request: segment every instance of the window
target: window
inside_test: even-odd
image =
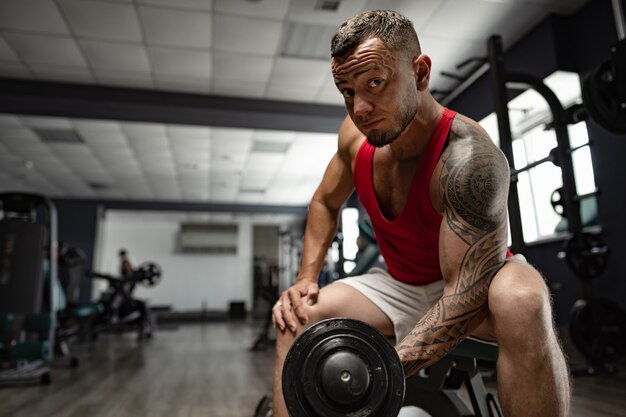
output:
[[[354,208],[344,208],[341,213],[341,221],[343,240],[342,244],[343,248],[343,255],[345,260],[343,263],[343,268],[345,273],[350,273],[356,265],[354,261],[358,250],[357,241],[359,234],[359,229],[358,225],[359,215],[358,209]]]
[[[552,208],[551,198],[554,191],[563,186],[561,168],[550,162],[546,162],[519,174],[517,184],[524,241],[530,243],[552,237],[567,230],[566,220]],[[527,90],[508,103],[513,142],[513,166],[517,170],[546,157],[557,144],[555,132],[551,127],[552,115],[544,98],[533,90]],[[596,188],[586,126],[585,121],[568,126],[577,194],[582,195],[593,193]],[[553,90],[565,108],[581,102],[580,83],[578,74],[558,71],[545,79],[544,83]],[[594,224],[596,211],[595,197],[591,196],[581,200],[581,213],[584,226]],[[496,114],[491,114],[479,122],[490,135],[495,143],[499,145]]]

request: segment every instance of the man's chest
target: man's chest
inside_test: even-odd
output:
[[[442,207],[440,184],[438,180],[441,169],[441,161],[438,162],[432,174],[421,169],[420,160],[403,161],[402,163],[392,163],[374,158],[372,168],[372,177],[374,193],[378,207],[387,220],[392,221],[399,217],[412,198],[417,198],[418,194],[425,197],[425,193],[419,193],[421,187],[428,187],[428,197],[434,208],[440,212]]]

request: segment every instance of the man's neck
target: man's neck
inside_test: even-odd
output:
[[[415,159],[419,159],[426,150],[443,112],[443,107],[430,96],[420,102],[420,106],[414,118],[395,141],[385,147],[392,157],[398,161]]]

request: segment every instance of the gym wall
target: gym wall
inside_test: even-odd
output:
[[[163,278],[157,286],[149,288],[137,287],[136,297],[149,300],[152,306],[166,305],[177,311],[199,311],[203,310],[223,312],[228,311],[230,301],[244,301],[248,310],[251,306],[252,294],[253,224],[242,221],[238,222],[237,254],[180,254],[176,249],[180,221],[177,217],[164,214],[147,214],[139,212],[129,215],[118,215],[114,212],[107,212],[102,221],[98,243],[95,269],[117,275],[119,266],[118,251],[123,248],[127,249],[130,255],[137,264],[147,261],[153,261],[159,264],[163,271]]]
[[[505,38],[505,65],[508,71],[520,72],[543,78],[557,70],[573,71],[583,75],[610,57],[610,47],[618,40],[610,1],[593,0],[571,16],[550,16],[526,36],[510,48]],[[626,221],[623,213],[626,206],[626,196],[623,191],[624,159],[626,152],[626,136],[612,134],[591,120],[587,120],[596,183],[601,192],[598,196],[599,223],[604,231],[602,238],[611,249],[612,254],[609,259],[609,265],[605,273],[593,282],[592,291],[595,296],[609,298],[626,308],[626,264],[621,261],[622,254],[626,253]],[[553,293],[557,324],[567,323],[571,306],[580,295],[580,281],[562,260],[557,259],[558,252],[563,248],[564,240],[538,244],[528,247],[525,256],[544,274]],[[448,106],[479,121],[494,110],[489,74],[487,73],[452,102]]]

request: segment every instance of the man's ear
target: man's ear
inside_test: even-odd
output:
[[[416,79],[417,84],[418,82],[418,87],[423,88],[428,88],[428,82],[430,78],[431,60],[429,56],[424,54],[422,54],[415,58],[413,63]]]

